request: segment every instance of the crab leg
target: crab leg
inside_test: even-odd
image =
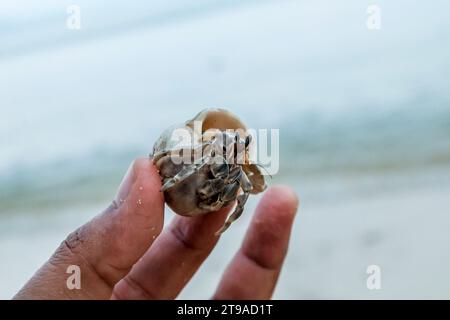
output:
[[[227,230],[232,223],[240,217],[243,212],[244,207],[246,202],[253,187],[249,179],[243,170],[241,168],[241,177],[239,181],[240,187],[242,187],[243,191],[244,192],[237,197],[237,203],[236,207],[234,211],[228,218],[222,227],[214,234],[217,236],[221,235],[225,231]]]
[[[202,163],[197,165],[194,164],[186,166],[182,169],[173,177],[165,182],[159,191],[163,192],[189,177],[197,172],[204,167],[207,163],[207,161],[202,161]]]
[[[210,162],[213,156],[211,153],[214,151],[209,148],[213,142],[213,141],[205,143],[205,149],[208,153],[200,159],[200,164],[194,164],[188,165],[184,167],[173,177],[165,182],[159,191],[163,192],[174,186],[178,183],[184,180],[197,172]]]

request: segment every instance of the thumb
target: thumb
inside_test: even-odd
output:
[[[164,197],[159,191],[161,185],[159,175],[150,158],[135,160],[128,170],[111,205],[103,212],[84,225],[77,229],[66,238],[52,256],[14,298],[52,298],[56,299],[67,298],[109,298],[115,284],[128,273],[132,266],[151,245],[163,228]],[[81,290],[69,290],[66,284],[67,276],[67,268],[72,265],[78,266],[81,274]]]

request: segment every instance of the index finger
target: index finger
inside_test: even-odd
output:
[[[174,299],[188,282],[211,252],[220,238],[214,234],[223,224],[231,207],[225,207],[216,212],[207,213],[196,217],[175,217],[169,226],[162,232],[153,245],[133,267],[129,273],[114,287],[112,299]]]

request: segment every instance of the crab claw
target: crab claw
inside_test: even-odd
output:
[[[176,183],[177,182],[173,179],[169,179],[169,180],[165,182],[162,186],[160,190],[160,192],[163,192],[174,186]]]

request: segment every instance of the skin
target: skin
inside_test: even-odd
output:
[[[16,295],[14,299],[175,299],[180,292],[211,252],[219,239],[214,233],[222,226],[231,208],[226,208],[198,217],[188,217],[176,216],[168,227],[163,230],[164,203],[159,176],[151,159],[136,159],[129,169],[111,205],[103,212],[68,236],[50,258]],[[266,191],[257,208],[242,245],[226,269],[216,291],[212,296],[213,299],[268,299],[272,296],[287,250],[292,225],[298,205],[298,199],[289,187],[277,186]],[[69,276],[66,272],[68,265],[79,265],[81,273],[81,289],[69,290],[66,283]]]

